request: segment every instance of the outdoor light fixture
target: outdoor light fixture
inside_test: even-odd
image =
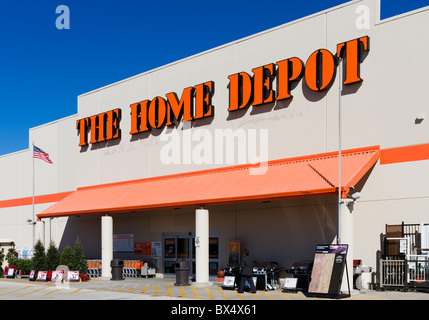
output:
[[[351,195],[350,196],[354,201],[360,198],[361,196],[360,192],[356,192]]]
[[[424,114],[418,114],[415,119],[415,123],[418,124],[419,124],[424,120],[425,116]]]
[[[355,201],[361,197],[361,196],[360,192],[356,192],[358,191],[354,192],[354,193],[350,195],[351,194],[347,194],[347,196]],[[355,190],[354,186],[351,185],[349,186],[350,190],[356,191]]]

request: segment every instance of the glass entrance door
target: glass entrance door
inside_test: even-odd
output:
[[[163,233],[163,259],[164,273],[169,274],[174,274],[174,264],[185,259],[189,262],[190,270],[190,275],[195,275],[195,264],[196,258],[195,254],[196,250],[195,245],[195,237],[193,233]],[[209,236],[209,275],[216,275],[220,265],[220,248],[219,250],[220,237],[214,234]]]
[[[168,237],[163,239],[163,259],[164,273],[174,273],[174,264],[176,261],[176,255],[177,239],[172,237]]]
[[[192,249],[191,245],[193,236],[191,234],[177,233],[165,233],[163,237],[163,259],[164,273],[169,274],[175,274],[174,267],[175,263],[186,259],[189,263],[190,269],[190,275],[194,274],[192,262]]]
[[[217,275],[217,271],[219,270],[220,266],[220,256],[219,252],[220,248],[219,244],[220,240],[219,241],[219,236],[210,236],[209,239],[209,275]],[[195,238],[192,239],[193,256],[192,263],[194,271],[195,269],[195,264],[196,258],[195,254],[196,250],[195,245]]]

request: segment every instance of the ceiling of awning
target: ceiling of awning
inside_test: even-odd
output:
[[[81,188],[39,214],[38,218],[44,218],[101,213],[127,212],[181,207],[283,199],[311,196],[333,195],[338,192],[339,161],[337,152],[270,161],[263,168],[256,165],[244,165],[171,175]],[[341,187],[342,191],[347,192],[350,185],[355,185],[379,159],[380,151],[378,146],[342,151],[342,180]]]

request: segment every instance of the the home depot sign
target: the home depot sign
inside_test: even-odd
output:
[[[305,64],[300,58],[293,57],[252,69],[252,75],[245,72],[241,72],[228,76],[229,82],[229,100],[228,111],[232,112],[252,106],[258,106],[273,102],[292,98],[291,85],[303,78],[308,88],[313,91],[320,92],[329,89],[335,79],[337,66],[343,62],[344,74],[343,85],[349,85],[361,82],[360,69],[363,54],[369,52],[369,37],[366,36],[338,44],[335,56],[328,49],[318,49],[309,56]],[[163,97],[158,96],[150,100],[144,100],[130,104],[131,124],[131,135],[176,124],[178,122],[182,122],[201,119],[214,116],[214,107],[212,103],[212,99],[215,92],[215,84],[212,80],[194,86],[185,88],[179,98],[175,92],[168,93]],[[121,134],[120,125],[121,109],[116,109],[77,120],[76,127],[79,132],[80,138],[79,147],[87,145],[119,138]],[[273,84],[275,80],[277,84],[275,91]]]

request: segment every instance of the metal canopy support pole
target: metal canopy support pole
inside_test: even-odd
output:
[[[35,230],[34,235],[35,239],[37,239],[41,241],[43,245],[47,245],[45,243],[45,224],[43,221],[39,220],[33,223],[33,229]],[[33,247],[34,249],[34,246]]]
[[[346,258],[346,265],[353,266],[354,244],[353,239],[354,235],[353,228],[353,217],[354,201],[350,199],[343,199],[341,206],[341,224],[340,226],[342,234],[341,238],[342,244],[348,244],[348,250]],[[353,268],[349,268],[345,270],[346,274],[344,275],[342,280],[341,291],[344,293],[350,291],[350,287],[347,279],[353,279]]]
[[[339,133],[338,131],[339,144],[338,149],[339,147],[339,155],[338,162],[339,166],[338,189],[338,197],[337,220],[337,244],[340,244],[342,240],[341,229],[341,205],[342,199],[341,188],[342,180],[341,182],[342,169],[341,171],[342,166],[341,162],[342,154],[342,116],[341,112],[342,106],[341,92],[342,86],[342,67],[341,69],[342,63],[341,58],[339,58],[339,109],[338,113],[339,117],[338,122],[338,127]]]

